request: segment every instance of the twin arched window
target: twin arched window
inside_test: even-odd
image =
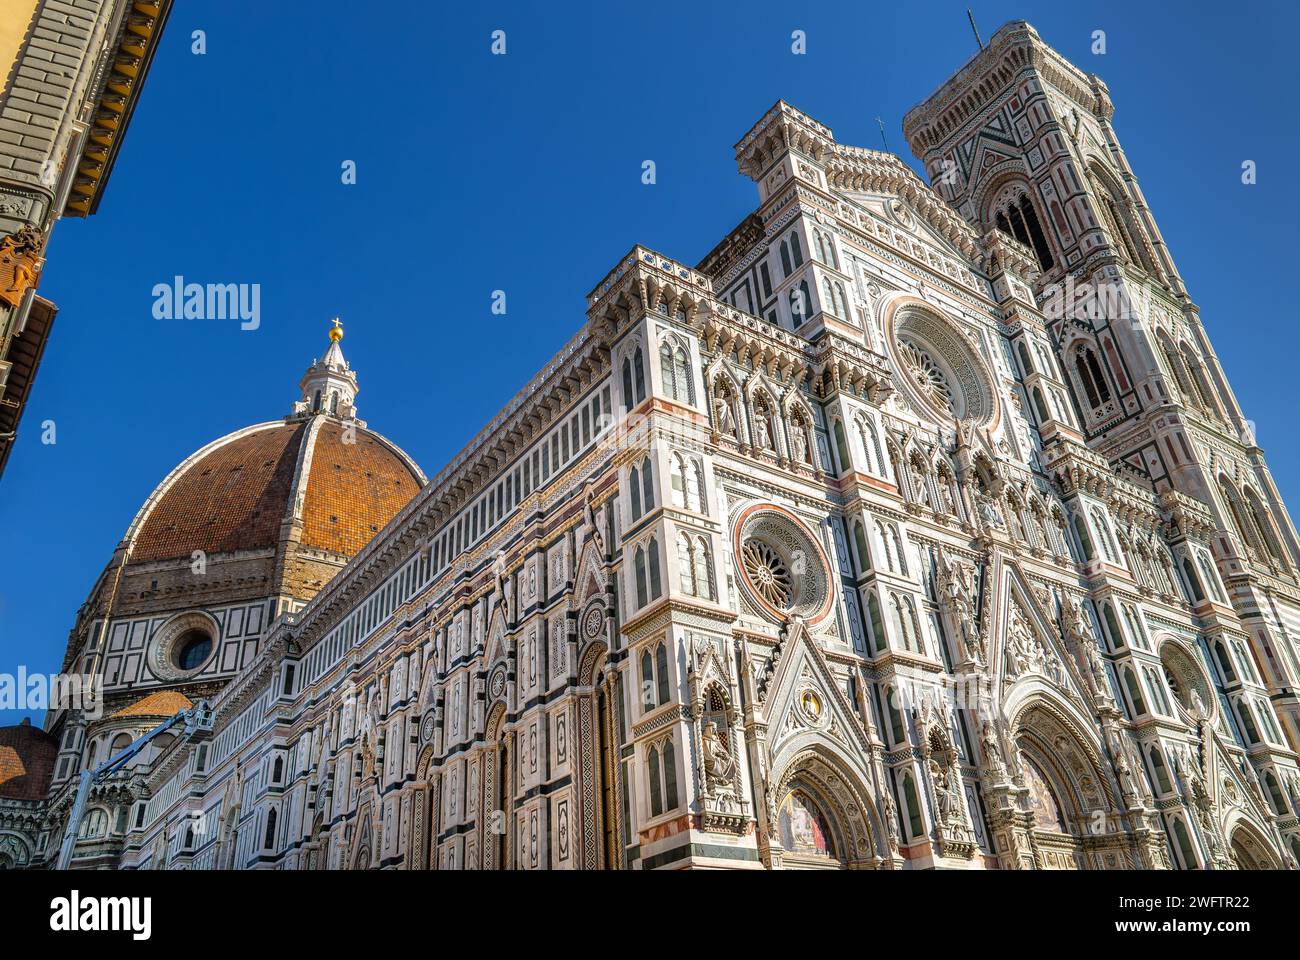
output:
[[[925,654],[924,644],[919,631],[919,624],[912,599],[906,595],[892,594],[890,598],[890,608],[895,627],[904,649],[909,652]]]
[[[660,352],[661,376],[667,397],[682,403],[694,404],[693,374],[688,353],[683,345],[665,340],[661,343]]]
[[[838,262],[833,241],[828,232],[814,228],[814,239],[816,255],[818,260],[838,270]]]
[[[840,317],[846,319],[850,319],[843,285],[839,281],[832,282],[830,278],[823,277],[823,288],[824,298],[823,307],[830,310]]]
[[[1043,271],[1050,270],[1054,265],[1054,258],[1035,209],[1027,193],[1021,192],[1017,198],[1006,204],[995,216],[995,222],[998,229],[1033,250]]]
[[[634,522],[638,520],[645,514],[654,509],[655,501],[652,464],[648,456],[639,465],[632,468],[629,475],[629,487],[631,507],[631,517]]]
[[[671,736],[664,740],[653,744],[647,750],[647,779],[649,788],[650,812],[651,817],[656,817],[668,811],[674,810],[679,804],[674,744]]]
[[[77,832],[78,839],[89,839],[104,836],[108,830],[108,812],[101,808],[93,808],[86,813]]]
[[[711,554],[707,538],[702,535],[692,535],[683,530],[678,532],[678,557],[679,579],[682,591],[688,595],[709,600],[714,600],[713,583],[713,568]]]
[[[885,475],[884,460],[876,427],[872,418],[864,414],[856,419],[860,438],[866,459],[867,470],[881,476]]]
[[[641,688],[641,704],[643,714],[670,702],[670,678],[666,644],[661,641],[652,648],[647,648],[642,651],[640,658]]]
[[[783,272],[783,277],[789,277],[792,272],[803,264],[804,260],[798,230],[792,230],[780,244],[780,255]]]
[[[1094,410],[1111,401],[1112,395],[1101,366],[1095,353],[1090,346],[1084,346],[1075,355],[1075,366],[1089,404]]]
[[[652,600],[657,599],[662,595],[662,586],[658,543],[656,537],[651,537],[647,542],[637,546],[634,555],[634,571],[637,606],[642,607]]]
[[[704,487],[702,465],[698,459],[675,452],[670,456],[671,486],[673,503],[677,508],[708,514],[707,506],[702,494]]]
[[[641,348],[637,346],[632,355],[624,358],[622,366],[622,388],[624,409],[629,411],[637,404],[645,399],[644,357]]]

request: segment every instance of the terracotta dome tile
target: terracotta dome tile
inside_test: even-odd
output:
[[[355,443],[343,443],[344,426],[328,420],[320,428],[313,453],[304,506],[302,541],[304,545],[348,556],[355,555],[413,498],[421,485],[404,459],[389,446],[365,430],[356,430]]]
[[[133,564],[191,556],[195,549],[211,554],[275,547],[292,490],[297,457],[308,424],[281,424],[242,435],[216,447],[191,465],[169,487],[141,525],[130,559]]]
[[[47,795],[58,751],[58,741],[40,728],[25,722],[18,726],[0,727],[0,798],[13,800],[34,801],[43,800]]]

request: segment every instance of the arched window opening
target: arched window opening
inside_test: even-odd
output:
[[[1253,745],[1261,742],[1260,736],[1250,704],[1245,698],[1239,698],[1236,703],[1248,745]]]
[[[677,779],[676,772],[674,743],[670,740],[664,743],[662,754],[664,764],[665,810],[675,809],[678,805]]]
[[[648,545],[649,589],[651,599],[658,599],[662,593],[662,588],[658,545],[656,538],[651,538]]]
[[[1178,851],[1184,869],[1195,869],[1199,866],[1189,834],[1182,819],[1176,817],[1173,821],[1173,830]]]
[[[1088,533],[1086,525],[1080,515],[1075,514],[1072,521],[1080,546],[1085,562],[1091,562],[1094,558],[1093,549],[1091,539]]]
[[[1034,372],[1034,368],[1029,355],[1025,342],[1021,340],[1016,343],[1022,367],[1022,375],[1027,376]]]
[[[645,397],[645,382],[643,354],[641,348],[638,346],[635,351],[633,359],[633,373],[635,397],[637,403],[641,402]]]
[[[904,800],[907,810],[910,837],[914,839],[924,836],[924,824],[917,793],[912,775],[907,772],[904,776]]]
[[[1040,423],[1047,421],[1051,418],[1041,391],[1038,386],[1034,386],[1031,391],[1031,395]]]
[[[1194,602],[1198,603],[1203,602],[1205,598],[1199,579],[1189,558],[1184,557],[1182,561],[1182,565],[1189,589],[1192,595]]]
[[[896,689],[888,686],[885,691],[887,711],[889,715],[893,746],[898,747],[908,744],[906,728],[898,701]]]
[[[1264,778],[1271,804],[1275,813],[1280,816],[1288,816],[1290,812],[1276,777],[1271,771],[1265,771]]]
[[[641,687],[641,699],[642,713],[654,709],[657,705],[655,697],[655,679],[652,653],[648,648],[642,652],[640,659]]]
[[[635,552],[634,566],[635,572],[637,607],[644,607],[648,601],[646,557],[644,547],[638,546]]]
[[[1045,272],[1054,267],[1054,259],[1034,207],[1027,193],[1022,192],[1017,200],[1008,204],[996,214],[995,220],[997,228],[1026,246],[1032,248],[1038,260],[1040,268]]]
[[[647,770],[650,799],[650,812],[652,817],[660,816],[663,812],[660,757],[657,746],[651,746],[647,755]]]
[[[658,705],[663,705],[669,702],[670,680],[668,668],[667,649],[665,643],[659,643],[655,651],[655,660],[657,683]]]
[[[854,545],[856,549],[859,573],[865,572],[871,566],[870,554],[864,530],[861,523],[855,519],[853,523],[853,533]]]
[[[1110,603],[1106,602],[1102,605],[1103,617],[1112,645],[1112,649],[1119,649],[1125,645],[1125,639]]]
[[[642,500],[644,509],[647,513],[655,507],[652,466],[648,458],[642,462],[641,473],[642,491],[643,495]]]
[[[1163,750],[1157,745],[1153,745],[1150,750],[1149,755],[1158,788],[1163,795],[1172,791],[1172,785],[1167,766],[1163,758]]]
[[[622,365],[622,391],[625,411],[630,411],[635,404],[635,398],[632,377],[632,368],[630,358],[625,358]]]
[[[835,435],[835,453],[840,459],[840,472],[843,473],[853,466],[853,460],[849,460],[849,444],[844,435],[844,425],[837,417],[832,425],[832,431]]]
[[[1233,683],[1236,679],[1236,675],[1232,665],[1231,660],[1226,651],[1221,640],[1216,639],[1213,644],[1214,653],[1222,674],[1225,683]]]
[[[1129,667],[1125,666],[1122,671],[1125,686],[1130,698],[1131,706],[1135,715],[1148,712],[1142,696],[1140,686],[1134,673]]]
[[[869,621],[873,638],[873,651],[878,652],[885,648],[887,642],[882,615],[878,599],[875,593],[871,591],[868,595],[868,603]]]
[[[1112,395],[1100,363],[1094,351],[1089,346],[1084,346],[1076,354],[1076,369],[1082,383],[1090,406],[1095,409],[1110,401]]]

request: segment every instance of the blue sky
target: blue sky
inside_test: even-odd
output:
[[[203,444],[236,428],[287,414],[305,366],[323,351],[328,317],[343,315],[346,353],[360,378],[359,414],[434,474],[584,322],[583,296],[634,242],[694,263],[755,206],[756,188],[736,171],[731,145],[780,97],[833,128],[839,142],[880,147],[877,115],[885,121],[889,147],[907,158],[900,119],[975,52],[964,3],[725,3],[456,4],[403,0],[369,10],[344,0],[178,0],[98,215],[56,226],[41,291],[61,308],[0,492],[0,672],[57,670],[76,611],[143,500],[170,469]],[[1007,19],[1026,18],[1068,59],[1106,79],[1116,105],[1115,126],[1286,499],[1300,503],[1300,462],[1293,439],[1295,326],[1287,301],[1300,203],[1288,180],[1300,150],[1295,124],[1294,40],[1300,15],[1284,4],[1197,10],[1193,4],[973,3],[985,39]],[[261,328],[243,332],[235,321],[155,320],[150,290],[179,274],[192,281],[261,284]],[[1241,162],[1257,161],[1258,184],[1240,185]],[[507,55],[490,55],[490,33],[506,30]],[[792,30],[807,32],[807,55],[790,53]],[[41,444],[41,421],[56,421],[57,444]],[[191,31],[206,31],[206,55],[191,53]],[[1106,31],[1107,54],[1091,54],[1092,31]],[[356,161],[357,184],[341,184],[342,161]],[[655,160],[658,183],[641,184],[643,160]],[[496,289],[507,292],[506,316],[489,310]]]

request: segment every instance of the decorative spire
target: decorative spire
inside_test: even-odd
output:
[[[313,362],[300,382],[301,396],[294,406],[294,415],[324,415],[347,419],[355,419],[355,398],[359,390],[356,376],[345,359],[340,344],[344,334],[341,318],[335,316],[328,331],[329,346],[323,357]]]

